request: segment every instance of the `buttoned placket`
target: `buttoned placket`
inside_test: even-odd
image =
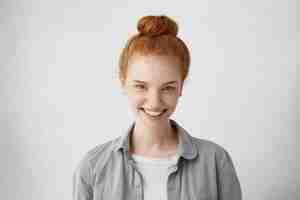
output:
[[[145,199],[143,197],[143,181],[141,173],[140,173],[134,164],[135,163],[131,163],[131,164],[134,169],[135,182],[135,186],[137,194],[137,200],[141,200]]]
[[[176,193],[179,188],[177,186],[175,180],[176,182],[175,176],[178,170],[182,165],[183,160],[180,159],[182,159],[180,156],[176,164],[170,168],[170,170],[167,176],[167,199],[170,200],[176,200],[178,198],[178,194]]]
[[[135,182],[134,183],[134,187],[136,191],[137,196],[137,200],[141,200],[145,199],[143,197],[143,178],[141,173],[140,173],[135,165],[135,164],[132,158],[129,154],[127,150],[126,152],[126,158],[128,161],[128,166],[132,168],[134,173],[133,174]]]

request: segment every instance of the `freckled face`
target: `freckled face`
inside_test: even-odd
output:
[[[151,55],[146,56],[140,55],[134,55],[129,61],[127,75],[123,88],[131,105],[131,108],[136,116],[138,121],[148,124],[154,125],[160,123],[168,122],[168,119],[175,110],[178,98],[181,96],[182,88],[182,84],[179,61],[175,57]]]

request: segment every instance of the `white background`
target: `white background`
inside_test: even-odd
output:
[[[18,1],[1,0],[0,5],[0,165],[0,198],[12,200],[22,199],[35,200],[72,199],[72,173],[79,161],[85,153],[96,145],[117,137],[126,129],[133,119],[124,96],[120,92],[117,76],[117,66],[120,52],[129,36],[136,33],[136,25],[140,16],[165,14],[177,21],[179,26],[179,36],[189,45],[192,60],[190,74],[176,111],[172,117],[185,127],[194,136],[211,140],[225,147],[232,157],[242,186],[244,200],[300,200],[299,127],[300,98],[299,79],[297,47],[299,43],[299,9],[296,0],[284,1],[259,0],[245,1],[232,0],[172,1],[116,1],[36,0]]]

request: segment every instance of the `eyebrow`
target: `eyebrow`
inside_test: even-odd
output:
[[[172,84],[173,83],[177,83],[177,81],[168,81],[170,82],[163,83],[163,85]],[[143,81],[137,80],[132,80],[135,82],[147,84],[148,83]]]

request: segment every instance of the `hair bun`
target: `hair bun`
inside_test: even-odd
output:
[[[177,23],[168,17],[164,15],[160,16],[147,16],[143,17],[138,21],[138,25],[137,28],[141,35],[156,36],[162,35],[169,34],[176,36],[178,32],[178,28]]]

